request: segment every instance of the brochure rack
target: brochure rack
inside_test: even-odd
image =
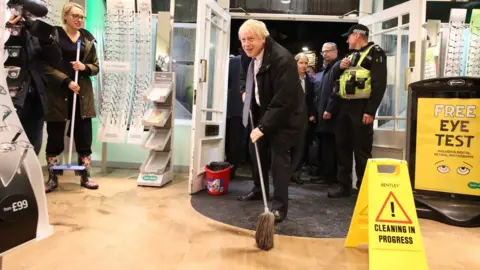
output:
[[[153,103],[151,107],[146,113],[143,118],[143,125],[149,128],[149,133],[143,143],[143,147],[150,150],[150,154],[143,163],[140,169],[140,173],[137,179],[137,185],[142,186],[154,186],[159,187],[164,185],[173,180],[172,150],[173,140],[173,118],[174,102],[175,74],[172,72],[154,72],[152,86],[144,95],[145,101]]]

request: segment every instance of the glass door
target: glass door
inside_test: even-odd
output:
[[[191,152],[189,175],[189,194],[196,193],[204,188],[204,182],[205,166],[211,162],[224,160],[224,138],[226,122],[226,111],[228,68],[228,59],[230,35],[230,16],[215,0],[198,0],[197,18],[196,45],[194,69],[194,92],[192,113]]]
[[[415,1],[409,1],[366,17],[359,18],[359,23],[369,26],[370,32],[370,40],[381,47],[385,51],[387,58],[387,88],[383,99],[379,107],[374,125],[375,130],[374,141],[374,147],[386,148],[398,150],[402,159],[405,153],[407,108],[408,90],[408,84],[415,78],[419,78],[414,73],[420,71],[420,68],[415,68],[415,57],[420,57],[419,55],[411,54],[411,49],[415,49],[415,43],[411,43],[413,28],[421,27],[410,21],[411,16],[417,16],[419,13],[411,11]]]

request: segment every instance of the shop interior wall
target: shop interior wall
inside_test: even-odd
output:
[[[176,70],[177,87],[175,95],[178,101],[187,105],[187,106],[176,106],[174,126],[175,133],[173,161],[176,170],[184,171],[188,169],[190,157],[191,109],[185,109],[191,102],[192,98],[184,94],[185,85],[190,86],[193,84],[193,69],[195,38],[195,28],[191,31],[187,31],[186,36],[180,27],[180,31],[174,31],[174,43],[173,48],[178,47],[172,55],[183,56],[192,63],[188,66],[191,71],[183,72],[181,68]],[[138,169],[147,156],[149,152],[138,145],[122,143],[107,143],[107,166]],[[191,23],[196,21],[196,0],[176,0],[175,9],[175,21],[180,24],[185,23]],[[93,127],[92,162],[93,166],[100,166],[102,153],[102,142],[96,140],[96,132],[98,128],[98,119],[94,118],[92,122]],[[154,13],[161,11],[169,11],[170,7],[170,0],[152,0],[152,8]],[[41,152],[39,156],[40,162],[42,166],[46,166],[45,153],[47,134],[45,128],[44,130],[43,143]],[[75,2],[82,4],[98,4],[97,0],[75,0]],[[68,150],[68,139],[66,136],[65,145],[65,154]],[[187,43],[190,46],[175,46]]]

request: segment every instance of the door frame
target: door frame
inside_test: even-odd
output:
[[[408,65],[408,71],[403,79],[399,75],[395,76],[395,94],[394,116],[377,116],[376,119],[383,120],[390,120],[394,121],[394,126],[392,130],[382,129],[378,129],[375,125],[374,142],[374,147],[377,148],[400,151],[401,158],[405,158],[406,138],[406,130],[399,130],[397,126],[397,120],[406,120],[408,117],[408,110],[405,116],[400,117],[398,114],[399,91],[408,91],[408,89],[400,89],[400,80],[406,80],[405,86],[421,79],[423,66],[422,63],[423,29],[422,27],[424,19],[424,9],[422,9],[422,0],[412,0],[370,15],[360,17],[359,22],[370,27],[370,36],[373,37],[382,33],[397,30],[397,47],[395,73],[400,75],[401,61],[401,29],[408,27],[409,37],[408,48],[410,61],[413,65]],[[373,27],[376,23],[380,23],[398,17],[398,26],[378,31]],[[401,17],[406,14],[409,14],[409,23],[403,23]],[[410,60],[413,56],[413,61]]]
[[[288,14],[266,13],[256,13],[234,12],[230,12],[231,18],[234,19],[246,19],[266,20],[289,21],[296,21],[319,22],[330,22],[349,23],[353,23],[358,22],[358,17],[351,17],[345,16],[345,17],[334,15],[316,15],[294,14]]]
[[[210,161],[223,161],[224,157],[226,122],[227,94],[228,94],[228,74],[230,39],[231,19],[230,14],[221,7],[220,4],[213,0],[198,0],[197,11],[196,34],[194,76],[194,92],[192,112],[192,116],[189,178],[188,193],[192,194],[204,189],[205,167]],[[212,107],[207,109],[209,74],[210,49],[205,46],[210,43],[211,33],[211,24],[217,24],[205,15],[209,9],[218,15],[225,22],[217,26],[223,33],[224,39],[220,40],[221,44],[215,44],[217,48],[214,67],[215,78],[214,83],[214,101]],[[217,136],[207,137],[204,134],[206,124],[215,124],[219,127]],[[216,145],[212,148],[212,152],[205,153],[203,147],[204,143],[208,144],[211,143]],[[206,120],[207,113],[212,114],[212,120]],[[205,160],[208,160],[205,165],[200,163]]]

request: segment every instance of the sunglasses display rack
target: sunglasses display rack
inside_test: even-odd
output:
[[[148,110],[143,118],[143,124],[150,127],[149,132],[143,144],[144,148],[150,150],[149,155],[143,163],[140,169],[140,173],[137,179],[137,185],[142,186],[155,186],[159,187],[164,185],[173,180],[172,145],[173,147],[173,126],[174,97],[175,81],[175,73],[171,72],[153,72],[152,87],[145,92],[145,100],[153,103],[152,107]]]
[[[141,144],[144,131],[142,120],[147,108],[148,103],[146,103],[144,99],[145,91],[150,87],[151,83],[153,70],[152,45],[153,28],[152,25],[152,8],[150,0],[137,0],[137,16],[138,26],[136,48],[136,75],[135,86],[131,111],[130,123],[127,138],[127,143],[132,144]]]
[[[103,142],[126,143],[141,144],[144,131],[142,119],[149,105],[144,99],[144,93],[151,86],[153,67],[153,29],[151,5],[151,0],[136,1],[138,13],[135,13],[135,2],[131,0],[123,0],[117,1],[107,0],[104,55],[102,81],[102,91],[99,104],[99,125],[97,135],[97,140]]]
[[[61,15],[63,6],[69,2],[69,0],[41,0],[41,2],[45,4],[45,5],[48,9],[48,14],[44,17],[40,19],[51,25],[62,25]]]
[[[438,78],[436,77],[438,77],[436,65],[435,60],[435,52],[436,48],[434,47],[430,48],[427,48],[426,51],[426,60],[424,74],[424,79]]]
[[[0,94],[9,93],[14,102],[19,93],[27,75],[27,70],[22,66],[25,50],[23,46],[25,43],[25,26],[23,21],[20,21],[15,24],[7,23],[5,35],[2,40],[4,48],[4,56],[6,59],[2,62],[7,76],[7,84],[8,88],[0,89]],[[10,13],[16,16],[22,16],[22,6],[16,5],[9,9]]]
[[[462,76],[465,70],[465,56],[464,52],[465,42],[465,32],[466,28],[464,22],[451,22],[449,28],[449,32],[447,44],[446,54],[445,69],[445,76],[447,77]]]
[[[101,99],[99,102],[100,113],[99,117],[98,136],[97,140],[104,142],[124,143],[130,118],[130,110],[134,92],[135,85],[136,29],[136,23],[135,4],[133,0],[108,0],[107,5],[105,34],[103,70]]]
[[[480,77],[480,9],[473,9],[472,12],[470,26],[470,32],[469,36],[470,38],[469,42],[467,60],[466,75],[473,77]]]
[[[435,41],[435,46],[427,47],[425,51],[426,55],[424,74],[425,79],[440,77],[452,77],[459,76],[480,77],[480,43],[480,9],[473,9],[470,18],[470,23],[466,23],[467,15],[467,9],[451,9],[449,23],[444,23],[432,20],[427,23],[428,36]],[[435,69],[438,62],[439,70]]]
[[[3,254],[29,242],[43,239],[51,235],[53,230],[49,223],[46,198],[44,187],[43,173],[38,159],[24,131],[9,94],[6,77],[10,70],[0,66],[0,181],[0,262]],[[3,64],[5,60],[4,41],[8,34],[4,22],[0,26],[0,60]],[[5,22],[5,9],[1,8],[0,13],[0,21]],[[0,0],[0,6],[5,7],[5,0]]]

